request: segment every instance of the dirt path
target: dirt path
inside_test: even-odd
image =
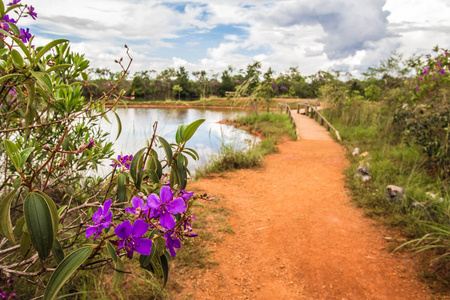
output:
[[[372,220],[362,216],[362,211],[352,206],[344,186],[343,171],[347,165],[343,148],[332,140],[303,140],[283,143],[279,147],[279,153],[266,156],[264,168],[256,170],[245,170],[229,173],[227,178],[202,179],[189,185],[189,189],[207,191],[216,197],[220,197],[233,212],[229,221],[235,234],[225,235],[224,241],[215,246],[213,258],[219,265],[205,271],[203,275],[196,279],[187,293],[191,299],[429,299],[429,290],[414,278],[411,261],[398,254],[389,254],[386,248],[387,242],[383,237],[385,233],[381,226],[376,226]]]

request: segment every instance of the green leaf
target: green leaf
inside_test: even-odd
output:
[[[106,113],[106,108],[105,103],[102,103],[100,106],[100,111],[101,109],[102,116],[107,122],[111,124],[111,122],[108,117]]]
[[[14,33],[18,36],[20,35],[20,29],[15,25],[17,24],[9,23],[11,31]],[[7,10],[9,11],[13,6],[12,6]],[[16,6],[15,4],[14,6]]]
[[[12,162],[16,169],[16,170],[20,171],[21,169],[21,158],[19,153],[18,152],[18,147],[12,142],[8,140],[4,139],[3,141],[5,148],[6,152],[8,156]]]
[[[186,126],[186,127],[183,133],[183,137],[182,138],[184,142],[187,142],[194,134],[198,128],[205,120],[206,119],[199,119]]]
[[[57,239],[56,238],[53,244],[52,251],[53,256],[58,264],[64,259],[64,253],[63,249],[61,245]]]
[[[69,42],[67,39],[58,39],[52,41],[40,49],[38,53],[36,54],[35,59],[35,64],[37,64],[40,60],[43,55],[52,48],[57,45],[62,43]]]
[[[48,195],[41,191],[37,191],[43,198],[45,200],[50,211],[52,222],[54,235],[53,239],[56,239],[56,236],[58,229],[59,216],[57,208],[55,203],[54,202]]]
[[[61,65],[56,65],[47,69],[48,70],[45,70],[46,73],[50,73],[50,72],[66,68],[69,68],[73,65],[69,64],[59,64]]]
[[[139,262],[141,267],[145,268],[150,264],[152,259],[155,255],[157,256],[161,255],[162,251],[164,251],[165,247],[165,245],[164,238],[160,237],[160,238],[155,239],[152,244],[151,253],[148,255],[140,255],[139,258]],[[156,235],[157,231],[153,230],[148,238],[151,239]]]
[[[55,234],[53,228],[52,215],[45,199],[39,193],[32,192],[26,196],[23,206],[24,214],[26,223],[30,236],[32,244],[38,253],[40,258],[43,260],[47,258],[52,248]]]
[[[166,250],[163,255],[160,256],[161,265],[163,273],[163,288],[164,288],[166,284],[168,279],[169,269],[169,264],[168,264],[170,260],[169,255]]]
[[[25,257],[29,251],[31,247],[31,239],[29,233],[25,232],[23,232],[20,242],[20,246],[19,251],[22,256]]]
[[[187,171],[185,167],[180,168],[177,170],[178,176],[178,184],[180,189],[185,189],[187,184]]]
[[[23,178],[19,177],[15,179],[13,183],[13,187],[14,189],[18,189],[20,186],[22,182],[22,179]]]
[[[63,205],[65,206],[60,207],[57,212],[59,218],[61,216],[64,211],[67,207],[67,205]],[[64,198],[63,199],[64,201]]]
[[[0,77],[0,82],[7,80],[14,77],[23,76],[23,74],[17,73],[13,73],[11,74],[10,74]]]
[[[113,245],[108,241],[106,244],[108,252],[112,259],[115,265],[115,269],[119,271],[114,271],[113,280],[113,284],[112,282],[113,287],[117,287],[122,282],[124,275],[123,270],[124,272],[124,265],[122,261],[114,249]]]
[[[26,149],[25,149],[20,152],[21,160],[21,169],[23,166],[26,162],[30,154],[34,151],[35,147],[31,147]]]
[[[133,157],[133,159],[130,165],[130,173],[132,177],[134,183],[136,183],[138,178],[138,172],[143,169],[143,158],[144,150],[147,148],[141,148]]]
[[[18,38],[12,35],[8,34],[19,46],[23,52],[26,56],[29,62],[31,63],[32,60],[31,55],[27,46]],[[20,31],[18,28],[17,30],[20,32]]]
[[[135,183],[135,188],[136,186],[137,190],[140,190],[142,181],[143,178],[146,173],[144,170],[140,170],[138,173],[137,179]]]
[[[192,206],[199,206],[203,208],[206,207],[201,203],[196,202],[192,204],[194,205]]]
[[[5,10],[5,14],[8,14],[9,11],[13,10],[22,6],[21,4],[17,4],[7,7],[6,12]]]
[[[108,241],[106,244],[107,248],[107,250],[111,258],[113,259],[114,263],[116,263],[119,257],[118,256],[115,250],[113,245]]]
[[[25,223],[25,220],[23,216],[22,217],[18,219],[15,226],[13,230],[13,232],[16,237],[20,237],[21,236],[23,232],[23,228]]]
[[[155,170],[147,170],[147,176],[155,183],[159,183],[159,179],[157,175]]]
[[[0,15],[3,16],[4,16],[5,12],[5,8],[3,2],[4,1],[0,1]]]
[[[118,132],[116,137],[116,141],[118,139],[121,133],[122,129],[122,125],[121,120],[117,113],[114,110],[113,112],[116,118],[118,125]]]
[[[113,278],[112,286],[115,287],[119,286],[123,280],[124,276],[124,272],[123,271],[125,270],[123,262],[120,257],[117,257],[117,261],[115,263],[115,269],[116,269],[114,273]]]
[[[164,149],[166,156],[167,162],[169,166],[172,164],[173,155],[172,150],[169,144],[163,137],[159,136],[159,140]]]
[[[45,90],[50,93],[54,92],[53,91],[53,87],[51,79],[49,75],[44,72],[39,72],[31,71],[31,73],[36,79],[39,85]]]
[[[196,158],[193,159],[198,160],[199,160],[199,156],[198,154],[194,149],[190,148],[185,148],[184,150],[193,154]]]
[[[126,194],[126,189],[125,182],[126,178],[125,174],[122,173],[118,175],[118,180],[117,193],[117,197],[120,203],[121,202],[126,202],[127,199]]]
[[[56,298],[57,294],[61,288],[65,283],[72,275],[86,260],[91,254],[93,250],[91,247],[84,247],[74,251],[66,257],[64,259],[57,267],[53,273],[49,281],[45,291],[43,299],[46,300],[52,300]]]
[[[24,63],[23,59],[21,55],[17,50],[13,49],[11,51],[11,55],[13,62],[16,66],[18,69],[22,68]]]
[[[2,235],[6,237],[11,243],[15,244],[15,240],[12,225],[10,211],[11,207],[11,203],[15,195],[16,191],[17,190],[13,190],[4,198],[2,200],[0,204],[0,227]]]
[[[179,125],[177,129],[176,136],[175,135],[176,141],[176,142],[179,146],[183,141],[183,133],[185,129],[186,125]]]

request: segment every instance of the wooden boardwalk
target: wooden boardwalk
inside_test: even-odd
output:
[[[297,135],[299,140],[333,140],[329,132],[322,126],[312,118],[302,114],[298,113],[294,110],[292,112],[292,116],[296,124],[297,131]]]

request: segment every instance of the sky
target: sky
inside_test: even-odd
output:
[[[127,61],[124,45],[128,45],[133,61],[130,71],[155,70],[159,72],[170,67],[177,69],[182,66],[189,72],[203,70],[210,76],[215,73],[221,72],[231,66],[237,71],[256,61],[261,62],[263,71],[270,67],[279,74],[295,66],[303,76],[316,74],[319,70],[349,72],[355,77],[384,61],[395,52],[408,56],[431,53],[434,46],[438,45],[442,48],[450,48],[450,0],[225,0],[160,1],[156,0],[24,0],[21,2],[34,6],[38,16],[35,21],[28,17],[20,22],[21,26],[30,28],[30,32],[35,35],[35,44],[42,45],[53,39],[66,38],[70,40],[72,51],[82,53],[90,60],[92,68],[108,68],[116,73],[120,68],[114,61],[122,57]]]

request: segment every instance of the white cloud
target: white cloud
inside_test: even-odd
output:
[[[72,50],[84,53],[94,67],[107,67],[115,71],[120,70],[113,60],[126,56],[123,45],[128,43],[133,59],[132,71],[155,69],[160,71],[169,67],[185,66],[189,70],[213,70],[218,73],[231,65],[240,70],[256,60],[261,60],[264,69],[271,67],[279,72],[298,66],[301,73],[305,75],[313,74],[320,70],[340,68],[356,72],[360,72],[388,57],[396,50],[407,55],[414,53],[427,53],[437,44],[443,47],[449,47],[450,5],[448,1],[434,0],[317,0],[236,0],[218,1],[196,0],[181,2],[177,0],[144,0],[138,1],[108,0],[41,0],[33,4],[39,17],[35,22],[28,18],[21,22],[22,26],[31,26],[32,32],[37,34],[37,44],[44,44],[52,38],[61,37],[69,38],[72,42]]]

